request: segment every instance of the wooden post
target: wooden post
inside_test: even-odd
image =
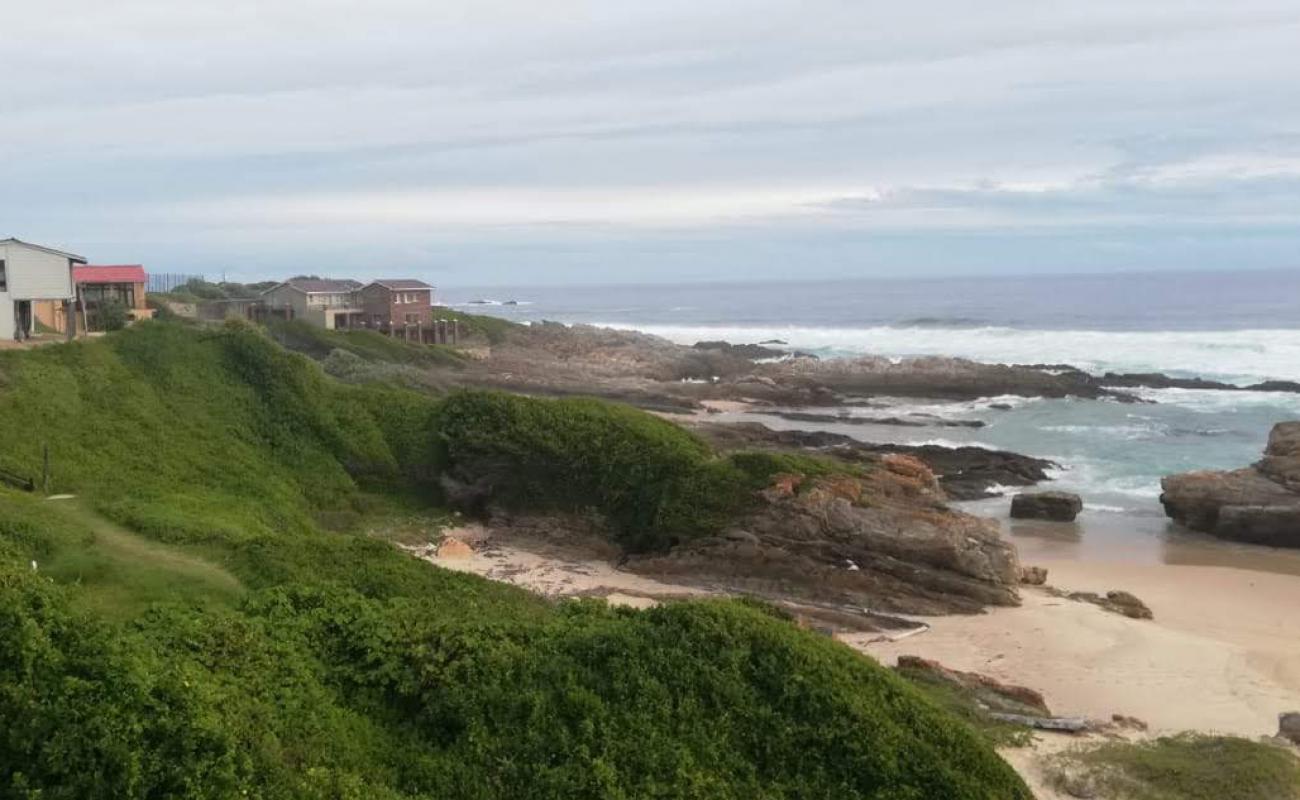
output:
[[[42,488],[45,495],[50,495],[51,474],[50,467],[50,455],[48,442],[42,444],[43,446]]]
[[[459,334],[459,323],[457,319],[451,320],[452,328],[452,344],[454,345],[458,344]]]

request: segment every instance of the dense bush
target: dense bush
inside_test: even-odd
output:
[[[639,410],[594,399],[537,399],[489,391],[461,391],[448,396],[439,412],[438,428],[446,450],[445,459],[453,475],[466,482],[491,484],[495,498],[518,507],[594,508],[606,517],[619,544],[631,551],[660,549],[691,538],[714,533],[753,504],[756,491],[768,485],[773,475],[784,472],[818,475],[852,471],[854,467],[810,456],[760,452],[716,456],[705,442],[679,426]]]
[[[521,590],[428,566],[374,538],[321,528],[322,513],[341,519],[429,494],[446,458],[519,458],[526,464],[520,493],[542,501],[548,468],[572,484],[571,502],[597,502],[624,522],[632,545],[690,525],[745,498],[767,470],[791,465],[760,460],[721,461],[696,439],[649,415],[587,401],[544,403],[473,393],[446,402],[391,387],[341,385],[245,324],[209,329],[148,322],[99,340],[0,355],[0,464],[37,475],[43,444],[51,449],[56,491],[77,493],[77,500],[51,501],[0,490],[0,793],[18,797],[512,798],[545,797],[844,797],[1000,800],[1029,797],[1020,781],[970,730],[872,662],[750,603],[681,604],[644,612],[611,609],[596,600],[553,605]]]
[[[110,332],[122,330],[129,322],[128,309],[120,300],[107,300],[100,303],[95,312],[95,321],[94,328],[100,331]]]
[[[746,500],[745,474],[728,463],[715,459],[705,443],[676,425],[635,409],[587,399],[540,400],[496,392],[466,391],[450,395],[440,410],[438,427],[446,447],[446,459],[454,473],[470,481],[491,481],[499,498],[520,507],[595,507],[609,518],[622,545],[633,550],[658,548],[714,529]]]

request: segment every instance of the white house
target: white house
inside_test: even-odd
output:
[[[33,304],[42,301],[57,301],[60,305],[71,302],[74,298],[73,265],[88,263],[82,256],[9,238],[0,240],[0,337],[20,339],[28,338],[33,331]]]
[[[279,311],[291,309],[291,317],[307,320],[315,325],[329,329],[344,329],[352,327],[361,318],[362,310],[358,304],[357,291],[363,285],[354,280],[341,280],[310,278],[292,278],[262,293],[262,300],[268,308]]]

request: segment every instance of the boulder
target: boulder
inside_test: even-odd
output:
[[[473,550],[467,543],[453,536],[444,536],[439,544],[437,548],[436,554],[438,558],[449,559],[458,559],[467,558],[473,555]]]
[[[1273,427],[1263,459],[1250,467],[1228,471],[1199,471],[1169,476],[1163,479],[1161,501],[1168,516],[1186,527],[1229,540],[1283,547],[1300,547],[1300,422],[1283,422]]]
[[[1104,596],[1093,592],[1077,591],[1069,592],[1049,587],[1048,591],[1055,596],[1063,597],[1073,601],[1090,603],[1112,612],[1134,619],[1153,619],[1153,613],[1147,605],[1134,595],[1126,591],[1116,590],[1109,591]]]
[[[631,557],[626,565],[635,572],[761,594],[829,604],[868,608],[885,613],[974,613],[989,605],[1016,605],[1020,570],[1015,547],[1001,538],[997,523],[947,508],[934,486],[932,474],[920,464],[908,459],[867,471],[862,477],[838,476],[808,477],[797,483],[790,475],[776,475],[768,488],[759,493],[760,506],[731,527],[751,536],[723,535],[682,543],[667,553]]]
[[[1039,519],[1058,521],[1073,521],[1082,508],[1082,499],[1076,494],[1058,491],[1047,491],[1045,492],[1027,492],[1018,494],[1012,498],[1010,515],[1014,518]]]
[[[1041,586],[1045,584],[1048,576],[1048,569],[1038,566],[1022,566],[1020,574],[1020,583],[1026,585]]]
[[[1279,729],[1278,736],[1287,740],[1295,744],[1300,745],[1300,711],[1286,712],[1279,714]]]

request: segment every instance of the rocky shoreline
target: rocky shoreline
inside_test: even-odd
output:
[[[1162,483],[1161,503],[1170,517],[1189,528],[1228,540],[1279,547],[1300,548],[1300,422],[1284,422],[1275,426],[1270,434],[1263,459],[1249,467],[1225,472],[1201,471],[1169,476]]]

